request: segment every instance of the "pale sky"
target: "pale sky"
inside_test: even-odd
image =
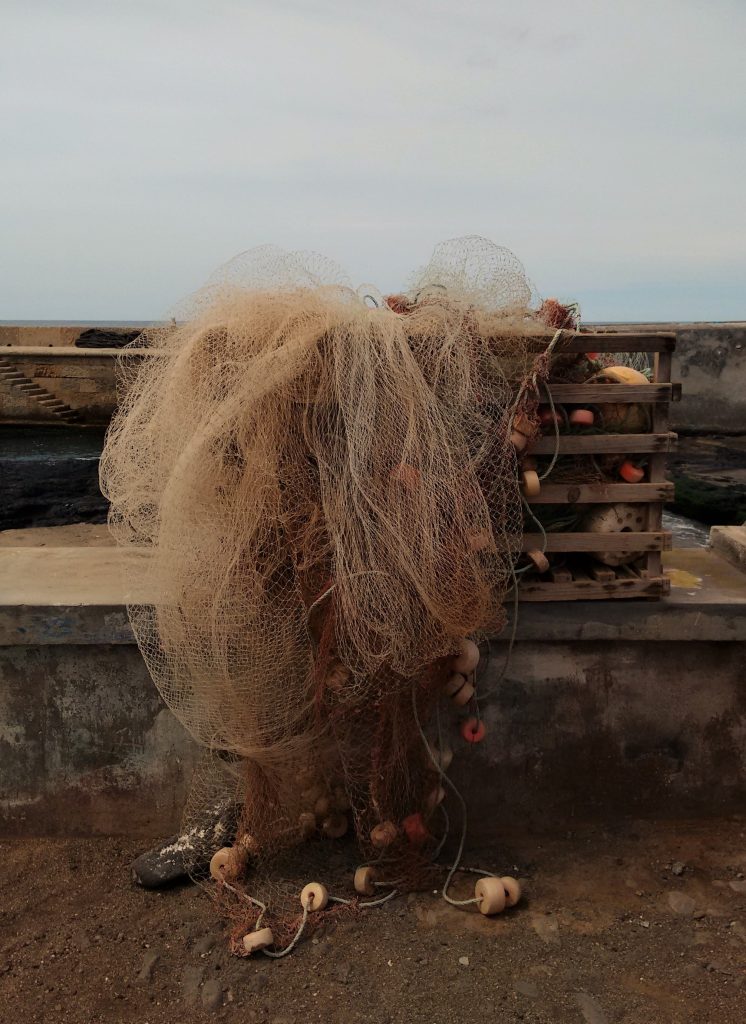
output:
[[[579,300],[586,320],[746,319],[746,0],[367,0],[0,0],[0,319],[158,319],[239,251],[264,243],[319,251],[343,264],[354,282],[371,281],[384,290],[400,289],[440,239],[479,233],[516,252],[541,294]]]

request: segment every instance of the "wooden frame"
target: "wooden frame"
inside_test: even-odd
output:
[[[520,601],[587,600],[626,598],[658,598],[669,592],[670,584],[662,572],[661,551],[671,548],[671,534],[661,528],[664,502],[673,498],[673,485],[665,480],[666,454],[676,447],[677,435],[669,431],[668,414],[670,402],[680,399],[681,385],[671,383],[671,361],[676,339],[673,333],[582,331],[559,344],[555,352],[654,353],[653,380],[649,386],[592,382],[577,384],[552,384],[549,388],[554,403],[571,405],[644,404],[650,408],[650,429],[647,433],[625,434],[560,434],[559,441],[551,434],[538,438],[524,453],[530,455],[563,455],[640,454],[648,456],[645,481],[636,484],[616,481],[573,484],[553,482],[550,475],[542,484],[540,494],[528,500],[530,505],[563,505],[626,502],[645,505],[645,527],[642,531],[607,534],[580,532],[548,532],[546,542],[540,533],[526,533],[521,540],[522,551],[542,549],[549,553],[578,554],[578,559],[552,566],[547,574],[524,573],[517,592]],[[611,567],[589,558],[592,551],[642,552],[642,556],[629,566]]]

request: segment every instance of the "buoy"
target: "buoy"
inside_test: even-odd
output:
[[[451,764],[453,759],[453,752],[451,748],[445,747],[440,750],[437,747],[431,746],[433,758],[436,763],[443,772],[447,771]]]
[[[589,427],[594,425],[595,420],[595,416],[593,411],[589,409],[578,408],[571,411],[569,415],[569,423],[574,426],[582,426]]]
[[[603,551],[603,534],[631,532],[644,532],[646,524],[646,514],[645,507],[635,503],[616,503],[595,506],[584,517],[582,524],[584,531],[599,534],[599,550],[592,552],[592,557],[608,566],[619,566],[634,561],[645,552],[632,550],[621,550]]]
[[[239,869],[240,861],[234,848],[230,847],[225,847],[218,850],[211,858],[209,868],[211,876],[218,881],[223,881],[235,877]]]
[[[598,406],[601,424],[606,431],[614,433],[638,433],[647,431],[650,423],[650,412],[644,403],[603,403]],[[637,385],[647,385],[651,383],[644,374],[634,368],[625,366],[613,366],[605,368],[591,378],[589,382]]]
[[[483,720],[471,717],[463,721],[460,730],[462,738],[467,742],[472,743],[478,743],[482,741],[486,733],[486,728]]]
[[[494,876],[487,876],[477,879],[474,892],[479,911],[486,916],[500,913],[505,909],[507,898],[506,890],[501,879]]]
[[[421,475],[418,469],[406,463],[400,463],[391,470],[389,475],[391,480],[403,485],[404,488],[410,491],[414,491],[419,484]]]
[[[453,698],[462,688],[466,684],[467,680],[466,674],[455,672],[448,677],[444,687],[446,695]]]
[[[522,452],[526,447],[528,443],[526,436],[515,430],[511,432],[510,441],[517,452]]]
[[[522,490],[525,497],[530,498],[537,497],[541,491],[541,483],[538,474],[535,470],[525,469],[522,473]]]
[[[398,830],[395,824],[390,821],[385,821],[375,826],[371,831],[370,836],[371,845],[376,849],[380,850],[385,849],[395,841],[398,835]]]
[[[475,686],[467,680],[464,685],[453,695],[451,699],[455,707],[464,707],[472,698],[475,692]]]
[[[645,473],[643,469],[629,460],[625,460],[619,467],[619,476],[628,483],[638,483],[644,479]]]
[[[354,885],[355,891],[361,895],[370,896],[374,895],[376,890],[374,884],[376,877],[375,869],[370,865],[365,865],[357,868],[354,875]]]
[[[428,794],[426,801],[426,807],[431,813],[445,799],[446,795],[445,789],[441,786],[439,786]]]
[[[298,824],[304,838],[309,838],[315,833],[317,824],[315,814],[308,812],[304,812],[299,815]]]
[[[325,886],[321,883],[315,882],[311,882],[304,887],[300,895],[301,906],[310,912],[323,910],[327,906],[328,900],[328,892]]]
[[[478,666],[480,658],[480,653],[477,644],[471,639],[465,638],[460,641],[458,654],[452,659],[451,664],[454,671],[467,675],[474,671]]]
[[[532,549],[525,553],[527,558],[532,562],[539,573],[541,574],[545,573],[549,570],[550,566],[549,562],[544,553],[537,549]]]
[[[319,818],[323,818],[329,815],[332,806],[330,798],[326,795],[321,795],[316,801],[313,808],[315,815]]]
[[[322,821],[322,830],[328,838],[337,839],[345,835],[348,829],[348,818],[343,814],[331,814]]]
[[[522,891],[519,881],[511,876],[502,876],[500,880],[505,890],[506,896],[506,907],[514,907],[520,900]]]
[[[271,929],[267,927],[247,933],[243,938],[243,946],[246,953],[250,955],[254,952],[268,947],[274,944],[274,937]]]
[[[421,845],[430,838],[430,834],[420,813],[415,813],[402,820],[402,828],[409,841],[415,845]]]

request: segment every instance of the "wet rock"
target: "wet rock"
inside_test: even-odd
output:
[[[156,951],[151,949],[145,953],[140,970],[138,974],[138,980],[146,982],[150,982],[153,977],[154,970],[160,959],[160,954]]]
[[[608,1024],[608,1020],[599,1003],[592,995],[582,992],[575,993],[575,998],[586,1024]]]
[[[681,892],[677,891],[668,894],[668,903],[673,912],[682,916],[691,916],[695,909],[696,905],[694,900],[689,896]]]
[[[201,994],[201,1002],[203,1007],[209,1011],[214,1011],[222,1006],[223,998],[223,990],[222,983],[218,980],[213,978],[204,983]]]

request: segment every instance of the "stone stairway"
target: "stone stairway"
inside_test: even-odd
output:
[[[0,358],[0,382],[24,393],[47,413],[52,415],[67,423],[75,423],[79,418],[78,413],[68,405],[19,371],[10,361],[4,358]]]

